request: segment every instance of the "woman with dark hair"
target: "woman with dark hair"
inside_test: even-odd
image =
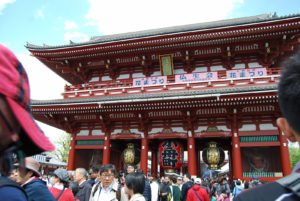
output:
[[[145,201],[145,199],[143,195],[142,195],[144,191],[145,185],[145,178],[143,174],[136,172],[135,172],[127,175],[125,179],[125,192],[131,197],[130,200],[131,201]]]
[[[49,190],[52,194],[56,200],[61,201],[74,201],[75,199],[73,194],[71,190],[66,187],[68,187],[69,175],[67,171],[63,169],[57,169],[54,171],[54,175],[51,177],[50,181],[53,187],[50,187]]]

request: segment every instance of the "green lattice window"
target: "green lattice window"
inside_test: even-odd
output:
[[[243,172],[243,177],[255,177],[253,176],[262,177],[280,177],[284,176],[282,174],[282,172]]]
[[[275,142],[279,141],[278,136],[276,135],[271,135],[267,136],[241,136],[240,138],[240,142]]]
[[[104,145],[104,141],[102,140],[77,140],[76,143],[76,145]]]

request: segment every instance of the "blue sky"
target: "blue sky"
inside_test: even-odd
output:
[[[193,0],[123,0],[25,0],[0,0],[0,42],[8,47],[15,53],[24,66],[28,74],[31,90],[31,99],[53,99],[62,98],[61,93],[63,92],[66,82],[55,74],[33,57],[29,56],[29,51],[23,46],[28,42],[37,45],[61,45],[68,44],[70,40],[76,42],[87,41],[91,36],[95,36],[120,33],[179,25],[189,24],[256,15],[270,12],[272,13],[277,12],[278,16],[300,13],[300,0],[294,0]],[[51,142],[55,140],[61,131],[38,122],[41,127],[50,138]]]

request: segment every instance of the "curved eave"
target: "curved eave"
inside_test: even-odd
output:
[[[287,16],[277,17],[273,17],[269,14],[261,14],[261,15],[239,18],[223,20],[218,21],[201,23],[186,25],[163,28],[141,31],[109,35],[93,37],[89,41],[76,43],[71,41],[70,40],[70,44],[53,46],[49,45],[40,46],[29,43],[26,44],[25,47],[32,51],[40,51],[47,50],[47,51],[63,49],[81,47],[94,45],[101,44],[123,41],[134,40],[144,38],[155,37],[169,35],[180,34],[188,32],[193,32],[207,30],[212,30],[216,29],[233,27],[238,26],[244,26],[261,23],[279,21],[291,19],[300,17],[300,14],[296,14]]]

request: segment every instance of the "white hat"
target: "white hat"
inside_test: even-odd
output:
[[[200,178],[196,178],[195,180],[195,184],[199,184],[200,186],[201,182],[201,179]]]

